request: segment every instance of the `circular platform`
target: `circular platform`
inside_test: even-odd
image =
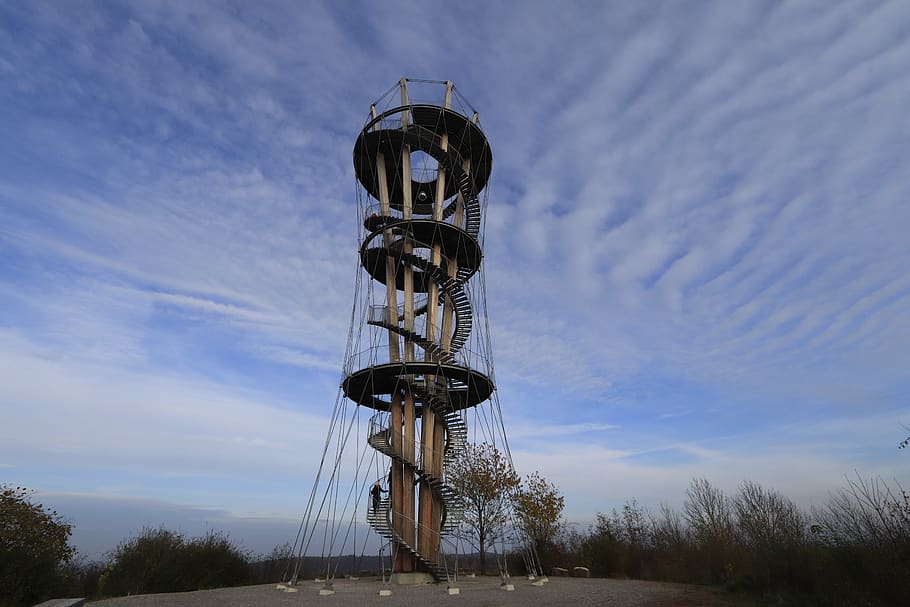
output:
[[[353,162],[357,179],[373,198],[380,199],[379,177],[376,171],[378,154],[382,153],[386,159],[386,180],[389,186],[390,206],[400,210],[403,206],[403,188],[398,168],[403,149],[408,146],[411,152],[421,151],[432,157],[451,173],[461,170],[460,160],[470,160],[470,179],[475,192],[480,192],[486,185],[492,169],[492,154],[486,138],[480,128],[464,116],[452,110],[430,105],[408,105],[388,110],[369,122],[360,133],[354,147]],[[420,200],[435,200],[436,182],[411,181],[412,206],[414,213],[425,215],[432,214],[432,203]],[[377,126],[386,127],[394,117],[406,111],[410,113],[408,124],[395,128],[373,128]],[[444,199],[452,198],[457,192],[457,184],[454,178],[446,181]],[[446,151],[441,147],[442,135],[448,135]]]
[[[391,395],[403,387],[405,381],[427,376],[442,377],[458,382],[460,387],[451,388],[447,391],[448,399],[454,410],[460,410],[475,406],[489,398],[495,388],[491,378],[475,370],[466,367],[428,362],[401,362],[375,365],[354,372],[347,376],[342,383],[342,388],[346,397],[364,406],[378,410],[388,410],[388,403],[378,399],[376,395]]]
[[[480,268],[482,254],[479,243],[463,229],[448,223],[429,220],[403,220],[397,219],[385,223],[367,236],[361,247],[360,256],[362,265],[373,278],[382,284],[386,283],[386,260],[389,254],[388,250],[383,246],[369,247],[371,243],[387,229],[392,229],[396,236],[409,236],[417,246],[423,245],[429,248],[436,244],[440,245],[442,256],[450,260],[454,259],[460,269],[468,269],[469,273],[459,278],[465,281]],[[415,292],[426,292],[428,284],[423,272],[414,270],[414,284]],[[398,290],[403,289],[403,272],[397,272]]]

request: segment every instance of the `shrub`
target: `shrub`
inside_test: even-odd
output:
[[[899,486],[892,487],[880,479],[864,479],[848,480],[848,486],[834,493],[825,507],[814,511],[815,523],[811,529],[827,552],[822,575],[833,584],[842,600],[854,604],[904,605],[910,596],[910,495]]]
[[[104,595],[121,595],[187,591],[244,584],[250,580],[250,564],[248,556],[241,550],[232,544],[226,535],[215,532],[188,541],[180,534],[171,530],[146,528],[137,536],[122,543],[112,555],[109,573],[100,585],[100,593]]]
[[[293,547],[288,542],[274,547],[270,555],[259,559],[255,562],[251,564],[252,578],[252,583],[258,584],[284,581],[289,578],[294,568],[296,559],[294,557]]]

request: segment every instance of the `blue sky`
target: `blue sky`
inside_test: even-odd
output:
[[[372,102],[402,77],[450,79],[479,112],[494,153],[483,260],[499,396],[519,473],[539,470],[565,492],[568,520],[582,522],[633,497],[645,504],[680,503],[689,480],[700,475],[731,492],[745,478],[777,488],[803,505],[821,502],[853,472],[909,482],[907,455],[895,449],[910,421],[910,243],[910,77],[910,6],[896,2],[529,2],[517,11],[511,3],[389,2],[184,3],[174,2],[0,3],[0,481],[37,488],[76,523],[79,547],[94,555],[144,524],[227,528],[248,546],[263,551],[296,529],[315,471],[339,382],[353,294],[358,222],[351,150]]]

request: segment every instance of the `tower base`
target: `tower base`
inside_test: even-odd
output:
[[[391,584],[402,585],[421,585],[435,583],[434,579],[429,573],[421,572],[413,572],[409,573],[392,573],[390,580]]]

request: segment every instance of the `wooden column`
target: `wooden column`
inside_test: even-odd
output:
[[[436,455],[432,469],[433,475],[439,478],[443,478],[443,457],[445,441],[445,427],[441,417],[435,416],[435,429],[433,435],[433,450]],[[434,556],[434,560],[438,560],[438,552],[439,548],[441,531],[443,506],[442,501],[439,497],[434,495],[431,511],[431,517],[434,522],[434,528],[435,532],[433,540],[434,543],[431,552]]]
[[[437,561],[441,530],[442,500],[427,483],[422,483],[419,498],[419,539],[420,551],[433,561]],[[445,427],[441,418],[425,403],[422,422],[422,453],[424,469],[432,476],[439,479],[443,479],[443,448],[445,440]],[[441,340],[441,334],[438,329],[439,313],[438,298],[439,292],[438,285],[434,282],[428,286],[427,309],[427,331],[426,338],[431,341]],[[437,168],[436,187],[433,209],[433,219],[441,222],[445,197],[446,174],[444,167],[440,166]],[[441,245],[437,242],[433,247],[431,254],[431,262],[438,266],[441,262]],[[449,80],[446,85],[445,107],[449,108],[451,104],[452,84]],[[447,151],[448,141],[448,134],[443,134],[440,139],[440,146]],[[428,383],[436,382],[436,377],[431,375],[426,378]]]
[[[401,534],[402,538],[411,546],[416,546],[415,530],[416,526],[414,476],[413,467],[405,466],[403,470],[402,492],[403,500],[401,507],[401,515],[404,522],[404,527]],[[413,396],[409,390],[405,392],[402,404],[403,412],[403,442],[405,451],[404,455],[405,461],[415,462],[415,410]]]
[[[387,303],[386,318],[389,322],[397,323],[397,293],[396,260],[389,254],[386,261],[386,293]],[[390,210],[389,193],[385,159],[384,154],[380,153],[377,156],[377,170],[380,194],[380,212],[382,216],[390,216]],[[396,362],[400,361],[399,342],[399,336],[390,330],[388,334],[389,352],[389,362]],[[385,230],[383,236],[385,249],[390,252],[394,239],[391,230]]]
[[[413,201],[412,196],[412,186],[410,147],[404,144],[401,154],[401,179],[403,199],[402,204],[402,214],[404,219],[408,220],[412,218]],[[405,264],[403,282],[404,280],[404,328],[413,332],[414,326],[414,272],[411,264]],[[404,360],[410,362],[414,360],[415,347],[413,342],[406,339],[404,343]],[[401,79],[400,83],[402,107],[409,104],[406,79]],[[413,253],[413,242],[407,236],[403,236],[403,251],[408,254]],[[401,113],[401,124],[404,129],[409,123],[409,114],[406,110]]]
[[[403,507],[407,500],[407,490],[413,482],[409,483],[405,480],[411,470],[396,457],[392,462],[390,486],[391,514],[392,526],[396,533],[402,538],[406,537],[408,522],[403,515]],[[401,392],[396,390],[392,396],[391,405],[391,428],[393,449],[400,456],[406,456],[405,442],[406,438],[403,431],[403,396]],[[393,567],[396,572],[408,573],[414,570],[414,563],[413,556],[405,549],[399,546]]]
[[[403,476],[403,501],[401,507],[401,515],[405,522],[402,537],[412,547],[416,546],[415,528],[416,524],[416,516],[413,467],[406,467]],[[403,401],[403,425],[405,456],[406,461],[416,462],[416,415],[413,396],[406,385]],[[412,206],[410,146],[403,146],[401,153],[402,214],[404,219],[412,219]],[[404,327],[412,332],[414,328],[414,273],[412,265],[407,262],[404,267],[403,283],[404,291]],[[414,359],[414,342],[404,339],[404,360],[411,363]],[[402,78],[400,82],[401,102],[403,107],[409,104],[406,78]],[[403,252],[413,253],[413,244],[407,236],[403,236]],[[404,110],[401,114],[401,124],[404,129],[409,123],[409,110]]]
[[[433,532],[435,527],[432,515],[432,506],[434,495],[430,484],[424,480],[419,484],[418,523],[417,543],[419,552],[428,557],[435,552],[435,548],[438,543],[438,537],[435,537]],[[424,403],[421,421],[421,462],[425,470],[432,473],[433,451],[433,441],[435,426],[435,416],[432,410]]]

